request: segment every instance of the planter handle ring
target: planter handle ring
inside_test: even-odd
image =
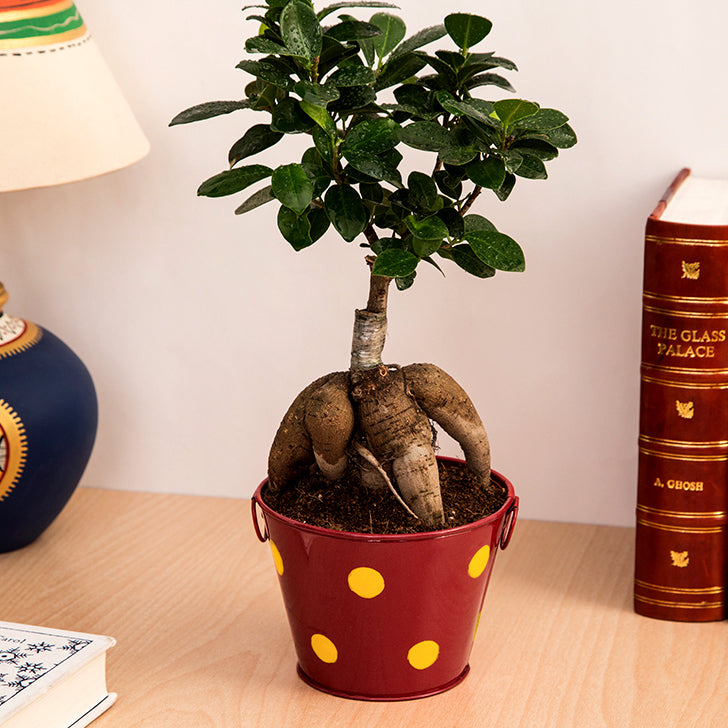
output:
[[[515,497],[513,502],[504,517],[504,523],[499,542],[500,548],[504,551],[510,542],[517,517],[519,502],[518,497]]]
[[[257,537],[261,543],[265,543],[270,537],[268,532],[267,523],[265,520],[265,515],[263,512],[263,521],[265,525],[263,530],[261,530],[258,514],[258,509],[260,506],[256,495],[253,495],[251,502],[252,518],[253,524]]]

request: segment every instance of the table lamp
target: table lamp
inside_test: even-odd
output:
[[[0,0],[0,192],[48,186],[86,179],[126,167],[147,155],[149,145],[72,0]],[[0,553],[23,547],[35,540],[59,514],[77,486],[92,451],[97,425],[97,400],[92,380],[84,364],[61,340],[35,323],[7,315],[3,309],[9,295],[0,283]]]

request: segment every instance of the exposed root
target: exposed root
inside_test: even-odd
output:
[[[424,412],[461,446],[469,469],[485,484],[490,482],[490,448],[486,431],[474,405],[467,394],[453,378],[435,365],[423,363],[404,366],[403,371],[410,391]]]
[[[342,406],[341,393],[348,392],[348,372],[335,372],[319,378],[305,388],[295,399],[286,413],[278,429],[269,454],[268,466],[269,486],[274,492],[291,482],[315,462],[314,450],[320,454],[320,459],[336,468],[339,458],[335,453],[344,452],[350,438],[353,421],[353,411],[347,418],[346,407]],[[325,396],[328,392],[337,405],[327,410]],[[310,426],[313,432],[313,438],[309,430]]]
[[[355,441],[353,446],[358,455],[362,457],[366,462],[376,470],[389,489],[396,499],[404,508],[409,514],[418,519],[418,517],[409,507],[399,494],[385,471],[371,452],[360,443]]]
[[[382,365],[375,369],[351,372],[352,395],[359,428],[370,449],[390,475],[403,499],[419,518],[434,525],[442,522],[444,517],[429,419],[405,387],[405,378],[401,369]]]

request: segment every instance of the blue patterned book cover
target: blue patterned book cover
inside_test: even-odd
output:
[[[83,728],[114,702],[116,695],[106,690],[105,662],[106,652],[116,642],[111,637],[51,629],[14,623],[0,622],[0,727],[9,728]]]

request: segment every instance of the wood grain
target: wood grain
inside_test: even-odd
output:
[[[697,726],[724,728],[728,722],[728,632],[725,622],[699,624],[664,622],[638,616],[631,610],[634,530],[530,521],[519,522],[510,546],[498,556],[467,680],[450,692],[425,700],[388,704],[348,701],[321,694],[298,681],[288,627],[268,546],[258,543],[250,524],[250,501],[80,489],[55,524],[31,547],[0,556],[0,619],[113,635],[119,641],[109,654],[108,684],[120,696],[116,705],[93,724],[99,728],[212,728],[387,725],[392,728],[417,726],[557,728],[661,728]]]

